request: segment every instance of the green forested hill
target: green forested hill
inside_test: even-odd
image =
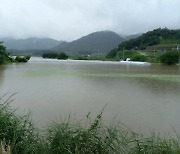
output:
[[[143,50],[147,48],[148,47],[156,45],[165,46],[175,46],[178,44],[180,44],[180,30],[172,30],[165,28],[164,29],[158,28],[160,29],[156,29],[143,34],[137,38],[133,39],[120,43],[118,47],[112,50],[108,53],[107,57],[112,58],[113,58],[117,55],[117,51],[126,50],[130,50],[134,49]]]

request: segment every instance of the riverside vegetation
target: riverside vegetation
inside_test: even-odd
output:
[[[59,53],[46,53],[42,54],[42,57],[45,58],[57,59],[61,59],[64,60],[68,59],[68,55],[67,55],[63,52],[61,53],[57,54]]]
[[[128,50],[126,51],[118,51],[117,56],[114,58],[110,56],[111,57],[108,57],[108,54],[106,58],[104,57],[84,57],[86,56],[71,57],[72,59],[77,60],[94,60],[111,61],[118,61],[124,59],[130,58],[131,61],[150,62],[153,63],[161,63],[167,65],[175,65],[180,63],[180,51],[175,50],[173,51],[169,51],[162,53],[155,52],[157,53],[148,52],[148,55],[143,55],[142,56],[141,51],[136,51]],[[55,53],[45,53],[41,56],[44,58],[56,59],[60,59],[64,60],[68,59],[68,55],[67,55],[64,53],[59,53],[61,54]]]
[[[2,42],[0,42],[0,64],[5,64],[13,62],[28,62],[26,61],[30,60],[31,56],[30,55],[22,56],[16,56],[16,58],[11,57],[6,51],[6,46],[5,48],[2,44]]]
[[[2,44],[2,42],[0,42],[0,64],[2,64],[9,63],[13,61],[13,59],[9,57],[8,52],[7,54],[6,49]]]
[[[80,56],[76,55],[70,57],[71,59],[78,60],[93,60],[114,61],[118,61],[130,58],[131,61],[137,61],[155,63],[161,63],[167,65],[175,65],[180,63],[180,51],[178,45],[179,47],[180,37],[180,30],[170,30],[166,28],[163,29],[159,28],[160,29],[155,29],[146,33],[143,34],[137,38],[126,41],[123,42],[119,44],[119,46],[111,50],[106,56],[97,54],[91,54],[87,52],[86,52]],[[43,59],[44,58],[63,59],[68,59],[68,57],[64,52],[62,53],[55,53],[55,51],[50,51],[52,52],[42,54]]]
[[[90,113],[88,113],[85,119],[80,121],[71,121],[70,118],[59,123],[53,122],[48,126],[46,130],[40,130],[36,128],[29,114],[25,115],[17,115],[14,109],[11,109],[10,104],[12,101],[12,96],[5,100],[3,95],[0,100],[0,137],[1,143],[0,154],[3,151],[11,151],[12,154],[17,154],[21,153],[32,154],[32,153],[36,154],[55,154],[86,154],[110,154],[114,153],[121,154],[180,154],[180,146],[179,135],[175,138],[167,137],[163,137],[159,136],[154,133],[149,137],[143,137],[143,135],[139,135],[134,132],[119,122],[115,121],[108,126],[103,123],[102,116],[103,113],[101,112],[97,115],[95,119],[90,119]]]

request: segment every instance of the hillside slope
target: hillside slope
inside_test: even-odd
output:
[[[118,48],[114,48],[112,51],[107,54],[107,57],[112,58],[116,57],[118,51],[125,50],[134,50],[132,49],[140,50],[144,50],[153,46],[161,47],[161,46],[169,48],[168,47],[172,48],[173,47],[180,43],[180,30],[170,30],[166,28],[163,29],[159,28],[160,29],[156,29],[143,34],[137,38],[126,41],[119,44]]]
[[[101,53],[106,53],[110,51],[112,49],[118,46],[118,44],[124,41],[125,39],[121,37],[117,34],[111,31],[98,31],[100,32],[95,32],[81,38],[77,40],[70,42],[66,42],[61,44],[53,49],[59,52],[64,52],[72,54],[84,54]]]
[[[156,29],[143,34],[137,38],[121,43],[118,47],[119,50],[122,50],[123,48],[129,50],[134,48],[141,49],[145,49],[149,46],[160,44],[176,44],[180,43],[180,30],[170,30],[166,28],[163,29],[159,28],[160,29]]]

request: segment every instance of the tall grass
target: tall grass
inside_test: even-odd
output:
[[[126,130],[121,128],[116,125],[111,125],[107,127],[103,124],[102,117],[102,113],[100,113],[94,120],[90,119],[88,115],[85,123],[81,122],[72,123],[68,120],[61,123],[60,124],[56,123],[52,124],[49,128],[47,134],[48,142],[50,146],[50,147],[49,151],[53,153],[62,153],[66,154],[73,153],[77,154],[82,153],[92,154],[96,153],[99,154],[118,153],[122,153],[124,154],[128,152],[129,144],[133,139],[134,141],[134,134],[130,133]]]
[[[10,97],[4,101],[2,97],[0,100],[0,140],[2,143],[0,149],[0,154],[10,153],[15,154],[82,154],[180,154],[180,148],[179,135],[175,138],[167,137],[162,137],[154,133],[151,134],[150,137],[144,137],[135,133],[130,129],[125,126],[121,123],[117,121],[113,122],[108,126],[103,123],[102,116],[102,112],[97,115],[95,119],[91,119],[89,113],[84,120],[78,121],[72,121],[71,118],[60,122],[55,122],[51,123],[49,127],[45,131],[45,136],[39,135],[40,130],[35,127],[31,119],[29,114],[22,116],[16,115],[15,110],[11,109],[9,105],[12,99]]]
[[[34,126],[29,114],[21,116],[16,115],[14,110],[9,107],[9,103],[12,101],[11,96],[8,98],[9,99],[3,100],[3,96],[0,100],[0,138],[1,142],[3,139],[5,146],[10,145],[12,153],[15,154],[34,153],[41,150],[38,149],[42,148],[41,141],[37,130]]]
[[[133,151],[130,153],[137,154],[180,154],[179,137],[175,138],[171,138],[170,136],[165,137],[161,137],[161,136],[154,133],[152,133],[150,137],[142,138],[136,140],[136,145],[134,145],[131,151]]]
[[[0,149],[0,154],[10,154],[11,152],[9,144],[8,146],[4,145],[2,141],[1,140]]]
[[[153,133],[148,137],[144,137],[135,133],[130,129],[125,126],[121,123],[115,122],[108,127],[103,124],[102,119],[102,112],[93,120],[87,119],[87,124],[81,123],[72,123],[68,120],[60,123],[55,123],[50,126],[47,132],[47,139],[49,147],[48,153],[69,154],[180,154],[179,137],[175,138],[171,138],[170,136],[165,137],[161,137],[160,135]]]

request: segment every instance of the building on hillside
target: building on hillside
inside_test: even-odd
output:
[[[165,52],[169,50],[177,49],[177,46],[175,45],[164,45],[158,44],[160,45],[150,46],[145,49],[148,51],[154,51],[161,52]],[[179,48],[180,50],[180,45]]]
[[[177,45],[177,50],[180,50],[180,44]]]

